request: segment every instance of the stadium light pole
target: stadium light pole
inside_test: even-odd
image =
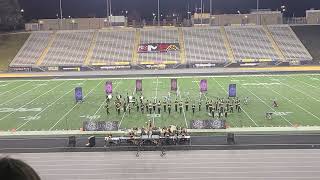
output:
[[[201,19],[201,27],[203,23],[203,0],[201,0],[201,4],[200,2],[201,6],[201,12],[200,10],[201,13],[201,17],[200,15]]]
[[[158,11],[158,26],[160,26],[160,0],[156,1],[159,3],[157,3]]]
[[[259,10],[259,0],[257,0],[257,13],[256,11],[257,15],[256,19],[257,17],[256,22],[257,20],[256,24],[259,25],[260,24],[259,21],[259,12],[258,14]]]
[[[60,5],[60,30],[62,27],[62,21],[63,17],[62,6],[62,0],[58,1],[60,2],[59,7]]]

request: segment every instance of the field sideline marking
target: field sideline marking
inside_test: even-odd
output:
[[[123,79],[123,77],[108,77],[108,75],[104,75],[107,77],[95,78],[91,78],[89,74],[88,78],[82,78],[84,77],[78,78],[63,78],[57,79],[59,78],[45,79],[37,79],[29,80],[33,78],[34,77],[30,77],[30,79],[14,80],[5,80],[8,81],[20,82],[27,81],[35,82],[38,81],[49,81],[47,80],[54,81],[70,81],[89,80],[87,81],[94,80],[100,80]],[[233,78],[242,77],[249,77],[254,76],[256,77],[265,76],[261,74],[252,74],[232,75],[200,75],[194,74],[196,75],[185,76],[181,76],[163,77],[157,77],[160,79],[168,79],[173,78],[182,79],[186,79],[190,78],[191,79],[194,77],[206,78],[210,78],[214,77],[216,78],[235,77]],[[140,76],[138,75],[134,77],[127,77],[125,78],[129,80],[144,79],[154,79],[154,77],[150,77]],[[320,76],[320,74],[292,74],[289,76],[306,76],[310,75],[315,76]],[[271,74],[267,76],[276,77],[281,76],[285,76],[287,75],[279,74]],[[122,75],[125,76],[127,75]]]
[[[20,93],[19,95],[15,96],[12,98],[0,104],[0,106],[1,106],[9,102],[10,102],[15,99],[23,95],[28,93],[33,90],[40,87],[37,86],[33,88],[32,88],[27,91],[23,92],[25,93]]]
[[[44,93],[38,96],[32,100],[22,106],[18,108],[14,111],[1,118],[0,121],[1,121],[5,118],[15,113],[15,111],[16,113],[18,109],[22,108],[36,100],[41,97],[47,94],[60,86],[66,82],[67,81],[63,82],[51,89],[52,90],[47,91]]]
[[[243,87],[240,83],[241,86],[257,98],[264,104],[275,112],[278,112],[276,110],[269,105],[263,100],[258,96],[250,90],[244,86]],[[284,117],[285,116],[280,115],[282,118],[292,126],[294,125],[289,121],[289,120]]]
[[[260,126],[249,116],[249,115],[244,109],[243,107],[242,109],[243,111],[250,120],[258,127]],[[224,89],[218,81],[214,78],[211,79],[215,79],[214,80],[221,88],[221,89],[227,93],[228,93],[228,91]]]
[[[49,131],[51,131],[58,123],[72,111],[78,104],[77,102],[72,108],[59,119],[52,127],[50,127]],[[95,87],[90,90],[88,94],[83,97],[83,99],[84,99],[91,94],[93,90],[97,88],[103,81],[102,79]]]
[[[68,91],[53,102],[48,105],[43,109],[35,115],[33,116],[37,116],[44,112],[44,111],[53,105],[66,95],[73,91],[74,89],[74,87],[72,87],[71,90]],[[27,121],[15,129],[18,130],[24,126],[32,120],[29,120]],[[83,82],[85,82],[84,80]]]
[[[186,119],[186,115],[183,107],[182,106],[183,116],[184,114],[184,119],[186,124],[186,128],[188,128],[188,124]],[[180,100],[181,101],[182,101],[180,87],[178,82],[177,89],[178,87],[178,89]]]
[[[266,87],[271,90],[275,93],[281,96],[287,100],[301,109],[314,117],[319,120],[320,120],[320,118],[315,115],[302,107],[299,105],[295,103],[286,97],[279,93],[273,89],[265,85],[262,86]],[[256,82],[260,83],[258,80],[254,79]]]

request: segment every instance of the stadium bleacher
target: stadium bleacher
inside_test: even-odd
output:
[[[279,60],[280,58],[273,47],[271,42],[268,38],[262,26],[252,26],[234,27],[230,26],[225,28],[235,59],[239,61],[256,60],[271,60],[269,61],[275,60]]]
[[[278,25],[276,26],[268,26],[268,28],[278,46],[281,50],[286,60],[291,61],[296,60],[303,61],[308,60],[312,60],[312,57],[304,46],[299,39],[288,25]]]
[[[179,38],[178,29],[176,28],[158,28],[154,29],[145,29],[141,30],[141,33],[140,44],[157,43],[179,43]],[[138,64],[152,64],[153,62],[158,63],[162,63],[170,62],[175,64],[180,62],[180,53],[177,51],[170,51],[172,52],[162,53],[139,53],[138,58]]]
[[[37,61],[40,57],[46,48],[50,38],[53,32],[49,31],[45,32],[33,32],[29,37],[11,63],[10,66],[14,67],[17,66],[31,66],[35,65]]]
[[[130,64],[130,63],[132,59],[133,53],[132,49],[134,48],[135,32],[135,30],[120,30],[106,31],[102,30],[97,32],[96,42],[95,43],[92,55],[90,59],[90,64],[93,65],[105,65],[126,64]]]
[[[55,38],[42,63],[41,62],[41,66],[81,66],[84,62],[90,46],[90,43],[92,39],[93,35],[93,31],[58,31]]]
[[[222,34],[219,27],[209,27],[207,28],[183,28],[184,38],[186,57],[186,62],[189,63],[226,63],[229,59],[228,55],[227,50],[224,44]]]
[[[183,28],[167,27],[138,29],[130,28],[91,30],[33,32],[29,38],[11,63],[10,67],[30,67],[73,66],[77,67],[86,66],[131,65],[164,64],[220,64],[224,65],[235,62],[247,62],[296,61],[312,60],[312,57],[290,27],[286,25],[258,26],[249,25],[245,26],[209,27],[188,27]],[[161,52],[148,52],[138,53],[137,46],[145,44],[158,44],[163,44],[167,43],[180,45],[180,49],[171,51]]]

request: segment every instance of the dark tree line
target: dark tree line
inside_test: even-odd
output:
[[[0,0],[0,30],[5,31],[11,30],[15,30],[19,28],[23,28],[23,20],[20,7],[18,1],[19,0]]]

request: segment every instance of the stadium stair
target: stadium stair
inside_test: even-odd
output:
[[[133,50],[131,51],[133,51],[132,55],[133,53],[132,61],[132,65],[137,65],[138,54],[137,49],[138,51],[138,47],[140,43],[141,37],[141,31],[138,29],[136,29],[135,36],[135,41]]]
[[[181,64],[185,64],[186,62],[186,56],[184,44],[185,40],[184,42],[184,37],[183,33],[182,28],[179,28],[178,30],[179,38],[180,50],[180,54]]]
[[[229,62],[223,67],[227,67],[231,66],[231,65],[236,63],[235,60],[233,53],[233,51],[230,44],[227,34],[224,28],[225,27],[220,27],[220,29],[222,36],[225,47],[227,50],[228,55],[229,59]]]
[[[84,65],[87,66],[90,64],[90,61],[93,54],[93,50],[95,46],[97,41],[97,37],[98,31],[95,31],[93,35],[93,37],[91,41],[90,46],[86,55],[86,58],[84,62]]]
[[[268,38],[271,43],[273,48],[277,54],[280,58],[280,59],[281,60],[274,65],[279,66],[284,63],[285,63],[285,58],[283,54],[283,53],[274,39],[267,26],[263,26],[263,30],[264,30]]]
[[[49,42],[46,47],[44,51],[42,53],[38,60],[37,60],[35,65],[38,66],[40,66],[42,63],[47,54],[51,47],[54,41],[56,36],[56,32],[54,32],[51,36]]]

